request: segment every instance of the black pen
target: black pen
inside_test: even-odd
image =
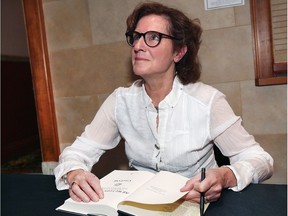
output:
[[[109,215],[103,214],[94,213],[90,213],[86,215],[89,216],[107,216]]]
[[[206,193],[202,192],[200,194],[200,216],[203,216],[204,212],[205,195],[205,194]],[[201,171],[201,183],[205,178],[205,168],[202,168]]]

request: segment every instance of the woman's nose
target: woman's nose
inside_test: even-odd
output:
[[[145,44],[144,38],[142,35],[136,42],[135,40],[134,49],[135,51],[142,50],[146,47],[146,42]]]

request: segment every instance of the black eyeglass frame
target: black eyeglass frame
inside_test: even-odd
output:
[[[132,35],[136,33],[139,37],[138,36],[138,40],[143,36],[144,41],[146,45],[153,48],[154,47],[158,46],[161,42],[162,38],[165,38],[173,40],[181,40],[177,38],[170,35],[165,34],[160,32],[154,31],[148,31],[144,33],[142,33],[135,31],[129,31],[125,33],[126,39],[127,42],[129,46],[134,47],[135,45],[134,43],[134,45],[130,43],[128,38],[134,36]],[[149,33],[155,33],[159,35],[159,40],[157,44],[153,46],[149,45],[146,41],[146,34]],[[136,40],[132,39],[134,40],[133,42]]]

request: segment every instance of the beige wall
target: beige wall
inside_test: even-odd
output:
[[[28,58],[29,54],[28,55],[28,50],[26,34],[25,28],[23,11],[22,4],[22,0],[16,0],[12,1],[8,0],[3,0],[0,2],[1,6],[1,57],[6,56],[21,57]]]
[[[62,149],[73,142],[75,138],[93,118],[95,113],[107,95],[119,86],[127,86],[131,81],[131,72],[129,60],[130,53],[124,37],[126,17],[140,1],[134,0],[43,0],[45,20],[47,35],[52,77],[60,144]],[[200,55],[203,70],[202,81],[215,87],[226,94],[228,100],[237,115],[242,116],[244,126],[275,159],[275,175],[267,182],[274,183],[287,183],[287,150],[286,85],[260,87],[256,87],[254,83],[254,65],[249,0],[244,1],[246,6],[208,11],[204,11],[204,2],[197,0],[163,0],[157,1],[177,8],[185,12],[190,18],[199,18],[204,30]]]

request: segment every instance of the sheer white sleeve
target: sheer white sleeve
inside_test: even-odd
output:
[[[59,190],[68,188],[68,185],[64,182],[63,176],[68,172],[72,170],[79,169],[90,171],[95,163],[97,163],[100,157],[105,151],[116,147],[119,142],[121,138],[118,132],[118,129],[115,120],[115,93],[112,93],[105,101],[90,124],[86,126],[84,131],[81,136],[77,138],[71,146],[65,148],[61,154],[59,158],[59,165],[55,168],[54,172],[56,179],[56,186]]]
[[[241,119],[239,118],[235,121],[232,120],[233,123],[227,128],[223,126],[232,119],[235,119],[235,115],[222,94],[220,97],[216,98],[215,102],[212,108],[212,112],[211,125],[212,128],[218,128],[217,131],[215,139],[214,137],[214,142],[220,150],[224,156],[229,157],[231,165],[227,167],[229,167],[233,172],[237,179],[237,186],[230,189],[235,191],[239,191],[243,189],[251,183],[256,183],[261,182],[271,177],[273,172],[273,160],[271,156],[266,152],[263,149],[255,140],[253,136],[248,133],[244,128],[241,123]],[[218,129],[222,127],[226,129],[220,130]]]

